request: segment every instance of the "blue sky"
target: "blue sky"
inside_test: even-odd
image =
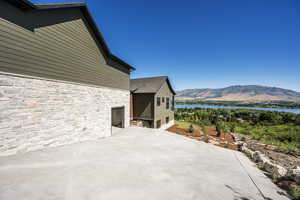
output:
[[[216,88],[234,85],[254,84],[281,87],[300,91],[300,0],[294,0],[162,0],[88,0],[88,5],[96,22],[112,52],[138,69],[132,74],[133,78],[140,77],[166,75],[170,77],[175,89],[198,88]],[[35,0],[31,2],[58,2],[51,0]]]

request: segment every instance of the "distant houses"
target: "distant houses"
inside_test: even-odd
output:
[[[175,102],[174,97],[176,94],[172,87],[168,77],[164,76],[160,77],[154,77],[135,79],[130,79],[131,101],[131,118],[134,124],[139,124],[139,125],[151,128],[167,128],[174,124],[174,104]]]

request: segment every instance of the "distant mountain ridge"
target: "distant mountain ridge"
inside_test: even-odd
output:
[[[177,92],[176,100],[201,100],[210,101],[208,100],[215,101],[238,101],[253,102],[276,101],[300,101],[300,92],[298,92],[291,90],[276,87],[272,87],[256,85],[234,85],[236,86],[231,86],[223,88],[213,89],[209,88],[199,89],[189,89],[178,91]]]

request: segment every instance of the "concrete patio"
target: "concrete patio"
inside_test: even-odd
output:
[[[282,191],[275,185],[241,153],[229,150],[193,140],[182,136],[159,130],[132,127],[121,131],[113,137],[96,141],[77,144],[19,155],[0,158],[0,199],[7,200],[93,200],[97,199],[112,200],[169,200],[254,200],[287,200]]]

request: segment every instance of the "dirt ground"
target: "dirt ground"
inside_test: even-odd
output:
[[[195,128],[194,132],[190,133],[188,129],[179,127],[179,126],[180,125],[176,124],[168,129],[166,129],[170,132],[171,132],[189,137],[197,140],[202,141],[216,145],[221,147],[228,148],[234,150],[238,150],[238,148],[235,142],[234,136],[229,133],[222,132],[222,133],[218,138],[215,127],[210,126],[206,126],[205,128],[206,130],[206,134],[204,134],[202,130],[199,130],[199,128]]]

